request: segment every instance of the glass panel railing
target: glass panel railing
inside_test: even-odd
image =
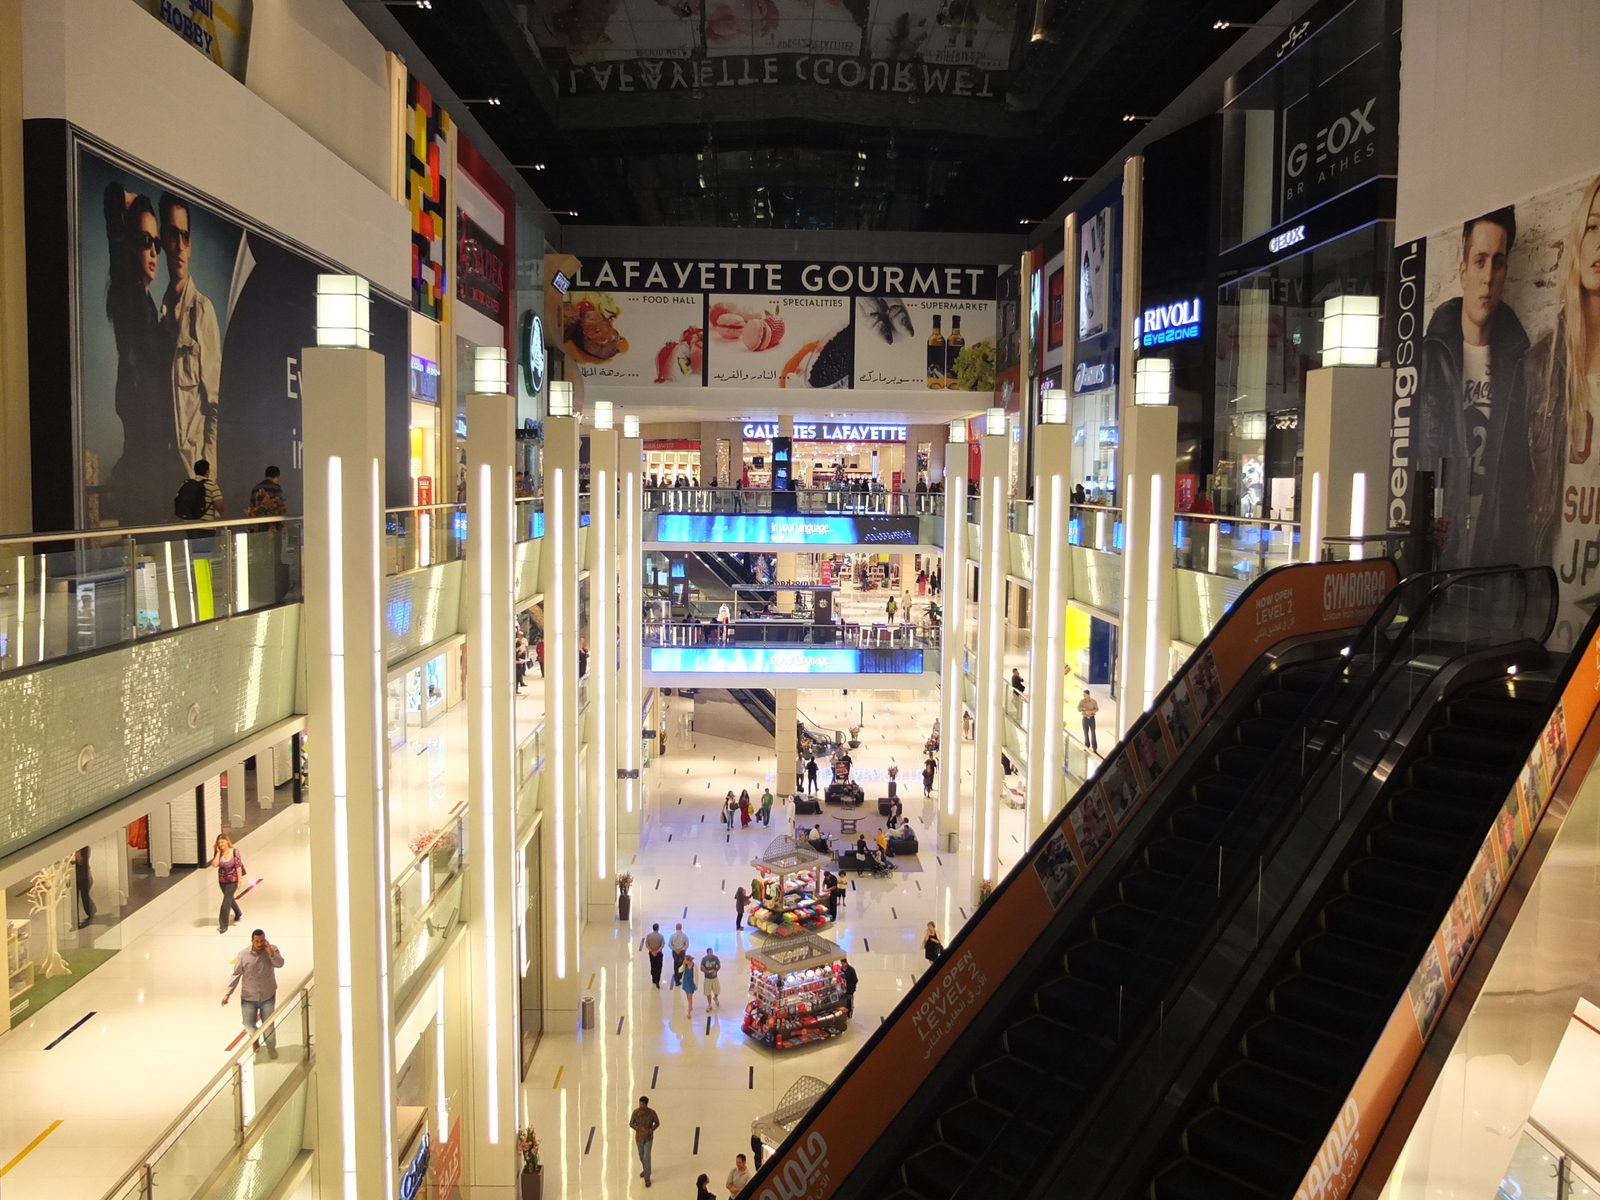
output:
[[[534,776],[545,756],[544,735],[544,726],[542,722],[532,730],[517,747],[516,783],[519,788]]]
[[[388,509],[385,515],[385,569],[387,574],[398,574],[464,558],[467,532],[466,506],[462,504],[436,504]]]
[[[1013,500],[1008,504],[1007,527],[1009,532],[1032,536],[1034,532],[1034,502],[1023,500]]]
[[[392,886],[392,937],[398,947],[407,940],[439,893],[462,869],[465,859],[466,810],[464,804],[456,807],[441,827],[418,834],[409,841],[414,858],[400,872]]]
[[[0,671],[13,670],[300,599],[301,519],[284,517],[205,522],[0,537]]]
[[[674,646],[842,645],[863,648],[932,648],[940,645],[940,630],[937,624],[842,623],[829,625],[774,620],[770,621],[738,621],[723,625],[712,622],[647,622],[643,629],[646,645]]]
[[[915,493],[837,488],[803,489],[787,492],[775,492],[769,489],[661,487],[644,489],[645,512],[669,513],[771,514],[778,513],[876,515],[894,516],[943,515],[943,493]]]
[[[431,901],[419,910],[406,936],[400,940],[392,958],[390,974],[394,996],[404,998],[415,980],[421,975],[434,955],[444,944],[460,920],[463,878],[459,871],[433,892]]]
[[[1174,540],[1174,565],[1181,568],[1234,579],[1243,585],[1277,567],[1306,559],[1300,548],[1301,531],[1299,523],[1180,513],[1175,517]]]
[[[514,536],[516,541],[524,541],[543,537],[545,525],[544,502],[543,497],[523,497],[516,500],[515,506]]]
[[[281,1003],[260,1028],[255,1039],[245,1039],[227,1064],[118,1183],[106,1193],[104,1200],[193,1200],[213,1178],[249,1180],[249,1191],[210,1189],[208,1194],[260,1198],[271,1194],[301,1150],[304,1132],[304,1095],[313,1054],[309,1036],[314,987],[310,981]]]
[[[1113,507],[1092,505],[1072,505],[1069,510],[1068,543],[1111,554],[1121,554],[1124,546],[1124,529],[1122,509]]]

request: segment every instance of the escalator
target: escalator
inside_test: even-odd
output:
[[[1196,700],[1245,619],[1260,625],[1304,602],[1275,571],[1244,594],[1162,697],[1106,762],[1110,763],[1050,828],[845,1072],[759,1180],[828,1152],[831,1195],[928,1200],[1026,1195],[1200,1196],[1279,1194],[1308,1138],[1313,1156],[1327,1128],[1325,1102],[1344,1093],[1312,1070],[1317,1053],[1339,1058],[1337,1039],[1386,1014],[1382,971],[1409,972],[1405,938],[1437,924],[1437,894],[1447,905],[1461,879],[1455,857],[1482,838],[1463,796],[1492,807],[1548,705],[1549,685],[1525,678],[1509,689],[1506,669],[1540,667],[1554,593],[1546,571],[1421,576],[1389,594],[1358,636],[1282,637],[1235,679],[1196,736],[1179,738],[1182,687]],[[1346,860],[1270,987],[1252,976],[1270,942],[1261,939],[1327,869],[1327,846],[1368,818],[1357,855]],[[1033,879],[1060,878],[1082,871],[1034,941],[1008,958],[996,944],[1040,910]],[[905,1095],[852,1157],[861,1081]],[[1172,1109],[1204,1044],[1226,1082],[1180,1113]],[[1157,775],[1142,802],[1119,816],[1115,798],[1128,794],[1116,771],[1128,760]],[[1117,836],[1107,847],[1083,855],[1100,801],[1110,799]],[[923,1070],[905,1059],[932,1027],[947,1047]],[[1227,1007],[1244,986],[1264,1005],[1248,1015]],[[964,1020],[953,1026],[942,1014],[965,991]],[[1231,1040],[1218,1029],[1231,1020],[1249,1035]],[[1241,1160],[1273,1184],[1257,1191]],[[895,1060],[915,1078],[891,1086]],[[1465,772],[1451,756],[1474,755]],[[1170,771],[1155,770],[1176,747]]]
[[[729,694],[771,735],[776,735],[776,702],[772,692],[766,689],[739,689],[729,688]]]

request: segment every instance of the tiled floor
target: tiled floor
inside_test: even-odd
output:
[[[524,1085],[525,1111],[543,1140],[546,1196],[554,1200],[645,1195],[626,1120],[639,1095],[648,1094],[663,1123],[654,1145],[654,1180],[669,1195],[691,1195],[696,1175],[705,1171],[718,1195],[737,1152],[750,1153],[750,1122],[771,1110],[801,1074],[831,1080],[922,970],[921,931],[931,919],[947,940],[966,919],[970,855],[944,855],[936,845],[932,804],[922,801],[920,782],[921,749],[936,712],[935,693],[801,692],[801,710],[827,727],[847,727],[864,711],[863,747],[853,757],[870,799],[880,793],[890,763],[899,763],[906,814],[918,829],[921,869],[881,881],[855,878],[837,924],[825,934],[848,952],[861,977],[854,1024],[845,1036],[787,1052],[770,1051],[745,1039],[740,1029],[748,974],[742,955],[766,939],[733,930],[732,892],[754,874],[748,861],[787,829],[791,809],[775,808],[772,828],[722,829],[716,812],[725,791],[791,781],[789,762],[776,779],[771,751],[702,734],[658,761],[636,863],[633,917],[628,924],[592,922],[582,938],[583,966],[599,1011],[592,1031],[546,1030]],[[668,935],[682,921],[697,956],[710,945],[723,960],[723,1007],[708,1019],[701,994],[691,1021],[679,991],[652,989],[640,940],[654,922]],[[1021,814],[1002,810],[1002,838],[1008,863],[1020,849]]]

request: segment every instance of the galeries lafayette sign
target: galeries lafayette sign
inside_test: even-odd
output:
[[[816,86],[835,90],[921,96],[940,96],[977,101],[1004,101],[1006,73],[974,66],[937,64],[915,61],[872,60],[851,56],[778,53],[774,54],[665,59],[635,59],[574,66],[558,73],[563,93],[568,96],[611,95],[784,86]]]

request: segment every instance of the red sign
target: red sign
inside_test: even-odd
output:
[[[428,506],[433,504],[433,480],[431,476],[420,476],[415,481],[416,503],[420,506]]]
[[[451,1129],[449,1140],[438,1146],[433,1163],[435,1200],[450,1200],[457,1188],[461,1173],[461,1153],[460,1118],[456,1117]]]
[[[460,300],[498,323],[504,324],[506,317],[506,270],[503,246],[463,212],[458,212],[457,296]]]
[[[1192,510],[1198,486],[1198,475],[1188,473],[1181,473],[1176,476],[1176,491],[1175,506],[1178,512],[1187,512]]]

